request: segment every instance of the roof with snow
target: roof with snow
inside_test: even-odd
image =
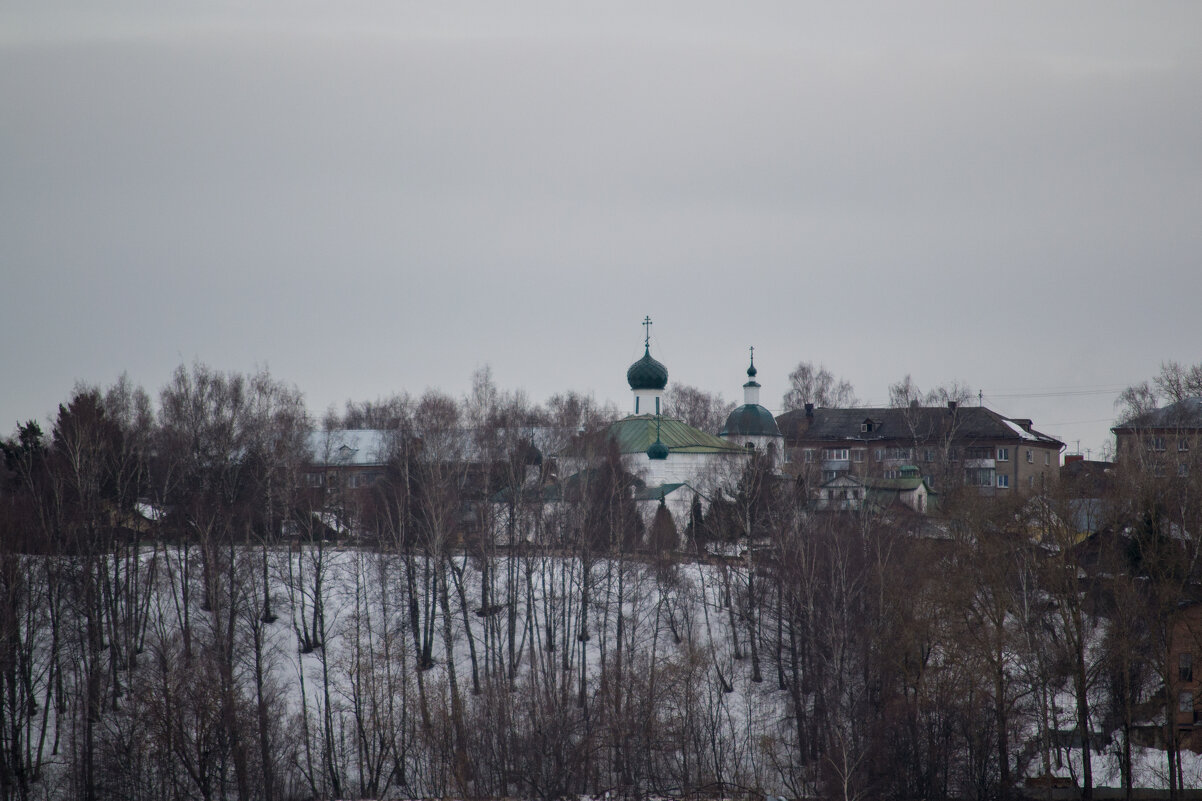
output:
[[[1161,408],[1156,409],[1137,416],[1113,428],[1113,432],[1156,429],[1176,430],[1191,429],[1202,429],[1202,398],[1191,397]]]
[[[566,429],[541,426],[517,426],[492,428],[457,428],[428,433],[425,437],[414,434],[413,438],[424,443],[427,450],[435,458],[468,462],[486,462],[505,457],[516,449],[526,449],[530,464],[540,462],[543,455],[556,452],[576,434]],[[400,432],[396,430],[370,429],[337,429],[311,432],[308,439],[309,452],[314,465],[332,467],[363,467],[384,465]]]
[[[310,433],[308,439],[309,451],[314,464],[330,466],[372,466],[384,464],[387,460],[389,436],[391,432],[372,429],[338,429],[326,431],[315,431]]]

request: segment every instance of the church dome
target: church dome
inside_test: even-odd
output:
[[[649,459],[654,460],[663,460],[668,458],[669,454],[669,448],[660,440],[658,439],[648,447],[646,453]]]
[[[720,436],[725,437],[754,436],[763,436],[780,437],[781,433],[774,417],[765,407],[757,404],[745,404],[733,410],[728,417]]]
[[[663,390],[666,386],[668,379],[668,371],[664,365],[650,356],[648,347],[643,357],[630,366],[627,372],[627,380],[632,390]]]

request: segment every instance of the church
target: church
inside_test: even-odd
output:
[[[760,404],[753,350],[744,390],[744,403],[731,412],[721,432],[713,433],[703,431],[665,414],[664,396],[669,378],[667,367],[650,355],[649,317],[642,322],[646,330],[644,355],[629,367],[626,377],[632,396],[632,414],[611,424],[605,434],[620,453],[624,469],[641,482],[636,497],[641,514],[648,523],[662,500],[671,512],[679,528],[683,526],[695,497],[705,509],[716,494],[734,489],[755,451],[770,458],[774,470],[783,450],[783,439],[772,413]]]

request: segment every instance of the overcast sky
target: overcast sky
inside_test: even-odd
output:
[[[177,365],[198,360],[223,370],[267,369],[303,390],[311,409],[433,387],[462,395],[475,368],[488,364],[502,388],[523,388],[535,402],[570,388],[629,406],[624,370],[642,351],[642,316],[654,318],[652,349],[674,380],[740,399],[748,346],[754,344],[766,406],[778,407],[792,366],[811,360],[852,381],[862,402],[885,405],[888,385],[909,373],[922,388],[958,380],[983,393],[984,404],[1096,454],[1108,440],[1117,392],[1156,373],[1162,361],[1202,362],[1202,4],[648,3],[118,2],[4,1],[0,15],[0,435],[28,417],[45,420],[79,380],[107,386],[124,372],[155,395]]]

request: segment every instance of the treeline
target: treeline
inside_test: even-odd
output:
[[[595,430],[608,415],[575,395],[538,409],[480,376],[464,400],[437,394],[354,407],[332,423],[389,429],[387,470],[368,488],[305,482],[311,422],[299,392],[269,377],[218,373],[199,365],[177,371],[155,403],[125,380],[108,389],[81,387],[60,407],[49,432],[30,422],[4,441],[0,496],[0,798],[257,799],[621,795],[629,797],[776,794],[794,798],[1013,798],[1029,775],[1072,775],[1088,794],[1096,773],[1115,772],[1127,788],[1154,778],[1140,773],[1139,742],[1160,742],[1161,784],[1176,793],[1189,784],[1176,734],[1187,604],[1196,596],[1200,494],[1188,474],[1160,477],[1132,469],[1091,506],[1094,536],[1080,537],[1082,504],[1064,492],[1018,502],[949,493],[937,519],[888,511],[814,514],[803,489],[753,461],[727,495],[675,522],[665,508],[645,522],[632,501],[633,480],[603,438],[580,438],[585,468],[571,481],[531,454],[527,430],[536,423],[567,432]],[[346,530],[370,535],[370,546],[335,539]]]

